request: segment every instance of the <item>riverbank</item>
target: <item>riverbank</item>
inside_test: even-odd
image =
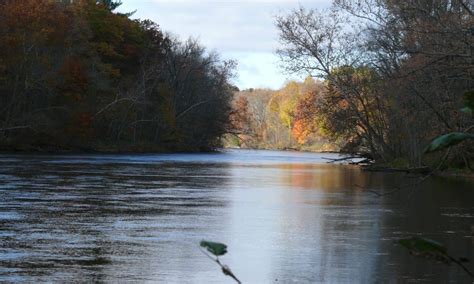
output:
[[[437,174],[434,175],[446,178],[455,179],[462,179],[472,181],[474,182],[474,172],[466,169],[448,169],[446,170],[435,173]]]
[[[112,144],[99,144],[83,146],[73,145],[63,145],[48,143],[38,143],[36,144],[22,144],[14,145],[0,144],[0,154],[102,154],[158,154],[181,153],[216,153],[222,150],[232,150],[236,149],[249,150],[260,150],[294,152],[324,154],[336,154],[344,156],[348,156],[347,158],[335,159],[328,158],[326,163],[338,163],[355,165],[368,172],[403,173],[415,175],[424,175],[432,173],[432,169],[428,167],[420,167],[412,168],[402,163],[397,162],[388,164],[384,163],[359,163],[356,157],[351,154],[333,150],[322,150],[314,148],[284,148],[278,149],[270,147],[250,148],[228,147],[219,148],[215,147],[200,148],[194,147],[185,147],[177,145],[159,145],[143,143],[131,144],[132,143]],[[432,175],[447,178],[474,180],[474,172],[467,169],[448,169],[437,171]]]
[[[317,150],[309,148],[303,150],[296,148],[286,148],[278,149],[270,147],[252,148],[225,147],[224,149],[240,149],[251,150],[290,151],[310,153],[321,154],[338,154],[346,157],[335,159],[328,158],[326,163],[330,164],[333,163],[348,164],[360,167],[363,170],[367,172],[392,173],[403,173],[413,175],[419,175],[421,176],[430,174],[434,176],[448,178],[474,180],[474,172],[468,169],[461,169],[449,168],[433,172],[433,168],[426,166],[414,167],[410,167],[407,162],[400,159],[395,160],[390,163],[383,163],[370,160],[364,157],[356,157],[356,155],[339,151],[331,151]]]
[[[140,143],[130,144],[132,143],[110,144],[102,143],[91,145],[68,145],[45,143],[39,143],[35,144],[0,144],[0,153],[7,154],[17,153],[26,154],[109,154],[128,154],[167,153],[194,153],[217,152],[217,147],[194,147],[187,145],[186,146],[174,144],[164,145],[160,145],[149,143]]]

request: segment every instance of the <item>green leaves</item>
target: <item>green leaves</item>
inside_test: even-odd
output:
[[[447,250],[444,246],[437,242],[429,239],[417,237],[412,237],[405,239],[400,239],[398,242],[399,244],[409,250],[410,254],[421,257],[429,259],[434,259],[445,263],[449,263],[452,261],[451,257],[447,254]]]
[[[440,136],[434,139],[425,149],[424,153],[430,153],[434,152],[453,146],[462,142],[465,140],[470,139],[474,139],[474,135],[469,133],[453,132],[455,133],[451,133],[444,135]]]
[[[446,247],[435,241],[428,239],[420,237],[410,237],[412,238],[402,239],[398,240],[398,243],[405,248],[409,250],[410,254],[428,259],[432,259],[447,264],[453,263],[457,265],[462,269],[469,275],[474,278],[474,274],[462,263],[465,262],[469,262],[469,259],[462,257],[457,259],[448,254]]]
[[[474,111],[474,91],[468,91],[470,92],[466,92],[463,97],[464,97],[464,101],[465,107],[461,109],[461,113],[462,112],[469,115],[473,115]]]
[[[399,244],[408,249],[414,251],[422,252],[427,251],[436,251],[444,253],[446,253],[447,249],[441,244],[435,241],[429,239],[417,237],[412,237],[410,238],[404,239],[400,239],[398,242]]]
[[[227,253],[227,245],[223,244],[224,243],[212,242],[203,240],[200,242],[200,246],[207,249],[207,251],[208,251],[217,257],[220,256],[221,256]]]
[[[227,245],[226,245],[222,243],[214,242],[202,240],[199,245],[204,248],[211,253],[217,257],[214,259],[210,256],[204,251],[201,251],[205,254],[218,264],[221,268],[223,274],[232,278],[238,283],[240,284],[241,282],[233,273],[229,267],[228,266],[221,263],[218,257],[223,255],[227,253]]]
[[[461,109],[461,113],[462,112],[469,115],[473,115],[474,111],[473,113],[473,108],[467,107],[465,107]]]
[[[474,139],[474,134],[457,132],[447,134],[443,135],[436,138],[425,148],[424,153],[430,153],[434,152],[453,146],[462,142],[468,139]],[[461,109],[461,112],[472,115],[474,110],[474,91],[471,91],[464,94],[465,107]]]

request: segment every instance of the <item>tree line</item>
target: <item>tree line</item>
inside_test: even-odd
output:
[[[221,136],[227,129],[230,104],[235,88],[229,83],[236,63],[221,60],[218,54],[209,52],[194,39],[183,41],[162,31],[159,25],[149,20],[131,20],[132,13],[120,13],[116,11],[121,2],[108,0],[0,0],[0,147],[4,150],[52,150],[145,151],[186,151],[207,150],[219,145]]]
[[[230,115],[231,130],[226,137],[226,145],[236,147],[267,149],[286,149],[312,151],[343,151],[337,141],[331,141],[316,129],[316,125],[312,123],[315,115],[312,111],[314,105],[313,94],[321,92],[324,88],[321,81],[308,77],[303,82],[289,81],[280,90],[262,89],[249,89],[240,91],[235,94]]]
[[[317,132],[332,141],[337,141],[343,149],[355,153],[363,153],[383,162],[400,161],[408,165],[420,165],[427,162],[424,152],[430,141],[441,134],[454,132],[465,133],[474,131],[474,120],[471,112],[462,111],[464,106],[472,104],[474,85],[474,2],[461,0],[334,0],[330,10],[310,10],[301,8],[289,14],[277,17],[276,23],[282,45],[278,52],[287,71],[293,73],[308,74],[321,80],[323,88],[310,92],[306,96],[307,103],[301,110],[302,125],[310,132]],[[474,156],[472,141],[452,148],[449,159],[451,164],[470,167]]]

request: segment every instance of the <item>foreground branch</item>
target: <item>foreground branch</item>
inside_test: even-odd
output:
[[[238,283],[240,284],[241,282],[232,272],[228,266],[223,264],[220,262],[218,257],[216,256],[215,258],[208,254],[207,252],[200,248],[201,252],[204,254],[213,261],[215,262],[221,267],[223,274],[232,278]]]

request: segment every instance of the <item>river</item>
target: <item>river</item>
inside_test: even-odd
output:
[[[444,244],[452,255],[472,259],[466,266],[474,270],[474,188],[469,181],[433,177],[415,188],[407,188],[395,194],[380,197],[367,190],[388,191],[402,183],[413,183],[414,177],[398,174],[367,173],[354,166],[327,164],[323,157],[338,157],[334,154],[241,150],[225,150],[214,154],[86,155],[0,155],[0,282],[20,281],[25,282],[111,282],[124,281],[178,283],[233,283],[232,279],[222,274],[218,266],[199,251],[199,243],[202,239],[222,242],[228,245],[228,253],[220,259],[245,283],[404,283],[408,282],[471,283],[472,279],[459,267],[412,256],[394,241],[403,237],[423,236]]]

